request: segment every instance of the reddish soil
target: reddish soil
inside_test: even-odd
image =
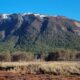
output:
[[[18,73],[20,74],[13,72],[0,71],[0,80],[80,80],[80,76],[71,76],[67,77],[61,76],[57,76],[46,74],[39,74],[37,75],[33,74],[35,75],[31,74],[24,74]]]

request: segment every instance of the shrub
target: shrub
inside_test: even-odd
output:
[[[80,60],[80,52],[78,53],[77,53],[75,57],[76,57],[76,60]]]
[[[1,54],[0,52],[0,61],[10,62],[11,60],[11,56],[9,52],[4,53],[3,51]]]
[[[59,57],[59,53],[57,52],[49,52],[49,53],[45,60],[48,61],[57,61]]]
[[[47,56],[46,58],[45,56],[45,60],[48,61],[73,61],[80,60],[80,52],[75,50],[63,49],[59,49],[55,50],[53,52],[49,52]]]
[[[33,57],[32,53],[28,52],[21,52],[19,51],[12,54],[12,61],[29,61],[33,59]]]

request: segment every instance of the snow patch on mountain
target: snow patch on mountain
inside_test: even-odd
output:
[[[8,14],[2,14],[2,18],[5,19],[9,18],[8,17]]]
[[[45,17],[47,17],[47,15],[39,14],[37,14],[29,12],[27,13],[23,13],[22,16],[29,15],[33,14],[34,16],[39,17],[42,19]]]
[[[40,17],[42,19],[45,17],[47,17],[47,15],[37,14],[33,14],[36,16]]]

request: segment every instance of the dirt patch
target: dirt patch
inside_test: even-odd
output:
[[[36,74],[38,75],[34,74],[24,74],[12,72],[2,71],[0,71],[0,80],[80,80],[80,76],[66,76],[68,77],[62,76],[55,76],[51,74],[52,75],[48,74]]]

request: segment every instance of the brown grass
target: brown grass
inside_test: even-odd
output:
[[[4,63],[6,62],[2,63],[4,62],[0,63],[0,67],[4,69],[5,70],[14,72],[18,72],[23,74],[27,73],[26,74],[28,73],[29,74],[46,74],[61,75],[66,75],[64,76],[73,75],[80,75],[80,62],[71,62],[73,61],[69,62],[71,61],[67,62],[63,61],[65,62],[8,62]]]

